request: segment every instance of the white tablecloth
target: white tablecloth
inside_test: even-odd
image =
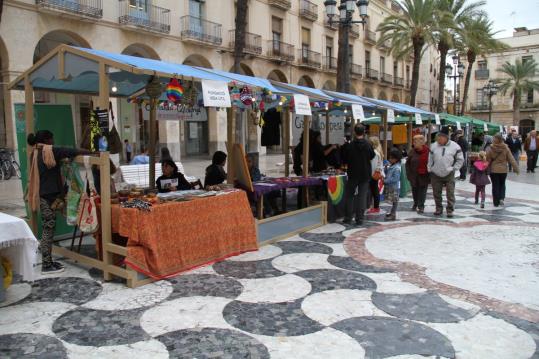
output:
[[[22,275],[24,280],[31,281],[34,279],[34,265],[36,262],[36,254],[38,246],[38,242],[26,222],[22,219],[2,213],[0,213],[0,255],[6,257],[12,263],[13,271],[18,274]]]

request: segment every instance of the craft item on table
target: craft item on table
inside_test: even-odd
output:
[[[240,100],[244,105],[249,106],[253,103],[253,96],[250,89],[246,86],[244,87],[243,87],[240,93]]]
[[[184,89],[177,79],[176,78],[172,78],[166,87],[166,95],[169,101],[176,103],[180,101],[184,94]]]
[[[336,204],[340,203],[343,197],[344,191],[344,176],[332,176],[334,177],[329,177],[327,185],[328,189],[329,196],[333,204]]]
[[[121,208],[133,208],[148,212],[151,210],[151,203],[138,199],[132,199],[134,200],[127,201],[120,204]]]

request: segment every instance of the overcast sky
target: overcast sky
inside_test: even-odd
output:
[[[502,31],[495,37],[511,37],[515,27],[527,27],[528,29],[539,28],[539,0],[486,0],[487,4],[485,8],[494,23],[494,29]]]

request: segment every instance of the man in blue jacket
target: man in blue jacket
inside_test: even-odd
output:
[[[348,177],[345,192],[345,214],[344,223],[350,224],[352,220],[352,215],[355,207],[355,220],[357,225],[363,225],[364,215],[367,205],[367,197],[369,190],[369,182],[371,178],[371,161],[375,156],[374,150],[370,144],[365,138],[365,127],[359,123],[354,129],[355,139],[346,145],[343,151],[343,162],[347,167],[347,171]]]

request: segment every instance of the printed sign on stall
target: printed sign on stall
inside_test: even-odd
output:
[[[499,128],[499,132],[502,133],[503,133],[503,126],[500,125]]]
[[[204,106],[209,107],[231,107],[231,103],[230,96],[227,83],[220,81],[202,80],[202,86]]]
[[[456,122],[457,130],[461,130],[462,129],[461,124],[459,121]]]
[[[299,94],[295,94],[294,96],[295,112],[298,115],[303,115],[312,116],[312,114],[309,100],[308,96]]]
[[[364,113],[362,105],[352,104],[352,112],[354,120],[358,120],[362,123],[365,119]]]
[[[390,123],[394,123],[395,121],[395,117],[394,110],[390,109],[388,109],[387,112],[387,122]]]
[[[488,132],[488,127],[487,123],[484,123],[484,124],[483,128],[484,132]]]
[[[422,125],[423,123],[422,124],[422,119],[421,114],[417,113],[415,115],[415,124],[418,125]]]
[[[439,114],[435,114],[435,124],[437,125],[441,125],[441,122]]]

